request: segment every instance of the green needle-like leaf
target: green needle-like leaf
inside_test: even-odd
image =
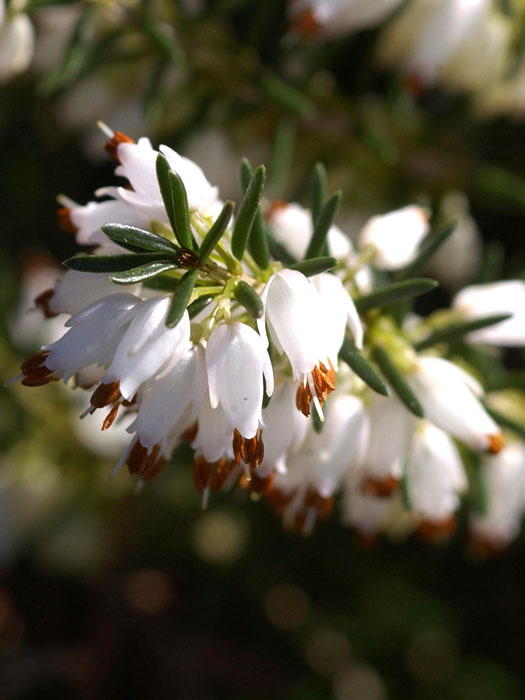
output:
[[[425,278],[421,278],[401,282],[397,282],[379,289],[369,294],[358,297],[354,300],[355,306],[361,314],[371,309],[392,304],[407,299],[421,295],[430,291],[438,286],[438,282]]]
[[[159,153],[156,162],[156,172],[160,190],[168,218],[176,238],[182,247],[189,249],[193,249],[193,242],[189,220],[189,213],[186,190],[179,176],[172,171],[167,160],[163,154]]]
[[[206,296],[200,297],[190,304],[187,308],[190,319],[192,319],[197,316],[200,312],[204,310],[213,299],[215,297],[211,296]]]
[[[331,197],[323,208],[316,221],[313,233],[304,259],[309,259],[319,257],[323,252],[327,239],[328,232],[334,221],[341,199],[341,192],[337,192]]]
[[[210,229],[209,230],[201,244],[199,251],[199,258],[201,263],[205,262],[225,232],[231,218],[235,206],[233,202],[229,201],[225,203],[225,204],[221,212]]]
[[[349,339],[345,338],[342,346],[339,352],[339,357],[374,391],[384,396],[389,396],[390,394],[387,386],[371,364]]]
[[[146,250],[171,253],[175,253],[180,249],[164,237],[129,225],[109,223],[101,227],[104,233],[113,241],[124,247],[138,248]]]
[[[327,180],[325,166],[321,163],[316,163],[312,173],[311,196],[311,209],[313,225],[317,222],[325,203],[327,187]]]
[[[264,313],[264,306],[260,297],[249,284],[242,280],[236,285],[234,292],[234,297],[248,312],[253,318],[258,319],[262,317]]]
[[[188,305],[189,300],[194,289],[198,274],[198,270],[189,270],[182,277],[177,288],[173,294],[170,307],[166,319],[166,327],[173,328],[180,321]]]
[[[124,285],[137,283],[147,279],[153,278],[160,274],[169,270],[177,268],[177,264],[171,261],[166,261],[162,262],[151,262],[111,276],[111,281],[115,283]]]
[[[233,230],[231,243],[232,253],[238,260],[242,259],[259,206],[265,181],[265,168],[261,164],[255,171],[246,190],[237,215]]]
[[[499,314],[459,323],[455,323],[445,327],[437,329],[429,334],[426,338],[414,343],[415,350],[421,351],[441,342],[448,342],[456,340],[471,332],[495,325],[511,318],[513,314]]]
[[[291,265],[290,269],[299,271],[307,277],[322,273],[331,270],[336,266],[337,262],[335,258],[327,256],[324,256],[300,261]]]
[[[395,393],[408,410],[418,417],[423,419],[424,415],[423,408],[386,350],[379,346],[375,346],[372,350],[372,358],[378,365],[383,375],[387,380]]]
[[[452,234],[457,226],[456,222],[452,222],[441,231],[436,234],[430,233],[422,242],[420,246],[419,251],[415,259],[409,265],[398,272],[396,279],[400,281],[413,277],[423,271],[429,261],[441,246]]]
[[[257,210],[249,236],[247,246],[256,263],[263,269],[267,268],[270,262],[270,251],[267,231],[263,221],[260,206]],[[244,157],[241,163],[241,185],[244,192],[249,186],[252,176],[252,169],[248,160]]]
[[[176,232],[176,236],[183,247],[191,250],[194,246],[190,223],[190,215],[186,190],[181,178],[176,172],[169,171],[169,182],[171,186],[174,209]]]
[[[138,253],[136,254],[98,255],[81,255],[72,257],[64,261],[64,265],[68,268],[73,270],[85,272],[115,273],[130,270],[139,266],[154,262],[167,262],[166,253]]]

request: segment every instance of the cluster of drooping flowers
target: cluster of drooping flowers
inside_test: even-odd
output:
[[[485,397],[478,366],[467,362],[478,347],[525,345],[525,283],[518,281],[472,286],[456,294],[451,310],[440,310],[423,319],[408,312],[412,300],[436,287],[437,282],[417,276],[455,228],[433,231],[427,211],[415,204],[369,219],[354,245],[334,223],[341,193],[328,197],[323,167],[314,168],[310,211],[294,203],[264,199],[265,166],[253,169],[246,159],[241,165],[242,200],[237,210],[233,202],[223,202],[198,165],[164,145],[157,152],[146,137],[136,142],[105,127],[109,139],[104,148],[119,163],[116,172],[124,184],[98,189],[97,200],[80,206],[62,196],[59,223],[90,251],[66,260],[67,270],[56,285],[35,300],[47,317],[68,313],[63,336],[23,363],[20,378],[25,386],[38,386],[59,380],[92,391],[83,416],[103,408],[102,432],[126,414],[132,414],[129,443],[113,473],[127,463],[129,472],[145,482],[157,475],[178,445],[189,441],[194,451],[194,483],[206,505],[211,492],[238,487],[260,494],[292,530],[307,533],[331,511],[334,499],[341,491],[343,519],[365,537],[405,525],[434,540],[451,532],[465,491],[473,497],[472,533],[477,546],[490,551],[503,547],[517,534],[525,507],[525,447],[520,417],[503,394]]]
[[[398,68],[407,77],[407,84],[417,93],[438,83],[448,88],[472,93],[479,110],[488,114],[501,113],[523,114],[523,63],[520,39],[523,31],[524,9],[521,3],[502,3],[497,0],[412,0],[408,4],[396,0],[291,0],[290,5],[291,22],[296,33],[306,38],[330,39],[354,31],[385,23],[385,27],[379,38],[377,56],[380,65]]]

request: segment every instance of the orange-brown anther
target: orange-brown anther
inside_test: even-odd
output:
[[[133,447],[127,459],[128,470],[130,474],[139,474],[143,471],[148,459],[148,450],[138,440]]]
[[[34,301],[35,305],[40,308],[45,318],[52,318],[58,315],[50,310],[49,303],[54,295],[55,291],[54,289],[48,289],[43,292],[36,297]]]
[[[78,228],[73,222],[71,218],[71,209],[68,207],[62,207],[57,210],[57,216],[59,227],[65,232],[73,235],[77,233]]]
[[[257,468],[264,458],[264,445],[262,439],[262,429],[259,428],[255,436],[248,439],[242,436],[236,428],[233,432],[232,445],[236,464],[240,464],[241,460],[255,469]]]
[[[296,397],[296,407],[307,419],[310,415],[312,398],[310,388],[307,384],[300,383],[297,388]]]
[[[392,495],[398,488],[400,483],[399,479],[392,476],[390,476],[383,479],[375,479],[371,477],[366,479],[363,483],[361,488],[364,494],[379,498],[386,498]]]
[[[293,492],[287,493],[282,492],[278,488],[272,487],[263,493],[266,504],[274,510],[278,517],[282,517],[284,513],[285,507],[289,504],[293,497]]]
[[[488,451],[492,454],[497,454],[501,451],[504,446],[504,440],[503,436],[499,433],[500,434],[491,435],[489,438],[489,447]]]
[[[116,418],[120,407],[120,402],[117,401],[108,413],[103,422],[101,430],[104,431],[108,430],[111,426]]]
[[[484,559],[490,558],[492,559],[498,557],[508,549],[509,543],[503,540],[497,539],[490,539],[480,534],[475,533],[471,533],[469,538],[468,545],[469,552],[476,557]]]
[[[320,25],[316,19],[311,9],[307,9],[294,21],[293,28],[296,33],[304,37],[309,37],[317,35],[319,33]]]
[[[198,422],[196,421],[193,425],[188,428],[182,435],[181,438],[191,444],[195,439],[197,435],[198,429]]]
[[[42,351],[32,356],[22,363],[21,368],[24,377],[21,383],[25,386],[32,387],[44,385],[52,381],[56,381],[58,379],[53,375],[53,371],[48,368],[45,364],[45,360],[50,352]]]
[[[263,494],[265,497],[272,490],[275,476],[273,472],[269,476],[262,478],[258,476],[256,471],[250,468],[251,477],[251,481],[246,484],[253,493]]]
[[[210,478],[208,484],[211,491],[215,493],[219,492],[230,474],[234,464],[233,460],[220,460],[215,464],[215,469]]]
[[[203,456],[197,456],[194,460],[193,481],[194,487],[198,492],[202,492],[208,484],[213,466],[213,463],[208,462]]]
[[[93,393],[90,399],[91,405],[95,408],[101,408],[113,403],[120,398],[120,385],[118,380],[110,383],[101,383]]]
[[[304,503],[305,509],[315,508],[317,512],[317,519],[326,519],[329,515],[332,509],[334,500],[333,497],[323,497],[314,489],[310,487],[305,496]]]
[[[164,466],[166,461],[164,457],[159,457],[153,464],[149,465],[146,470],[144,470],[140,477],[145,481],[149,481],[154,477],[161,471]]]
[[[440,522],[425,520],[420,523],[418,527],[418,535],[423,540],[430,543],[435,543],[446,539],[453,535],[456,529],[456,522],[454,516],[452,515]]]
[[[119,131],[115,131],[112,138],[103,145],[104,149],[109,156],[118,162],[120,162],[118,156],[118,146],[123,143],[135,143],[135,141],[124,133]]]

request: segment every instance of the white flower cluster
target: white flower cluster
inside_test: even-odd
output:
[[[505,448],[501,429],[484,406],[482,385],[464,366],[445,358],[446,333],[462,329],[471,344],[525,345],[525,284],[519,281],[467,288],[456,296],[451,311],[397,325],[391,306],[434,286],[427,280],[408,279],[377,287],[375,277],[400,276],[419,261],[429,239],[429,214],[415,204],[368,220],[355,247],[328,215],[333,199],[322,203],[315,224],[310,213],[297,204],[260,200],[262,166],[248,176],[243,201],[232,221],[233,203],[223,203],[198,166],[164,145],[157,152],[146,137],[136,143],[120,132],[110,132],[106,149],[118,162],[116,173],[126,184],[97,190],[97,200],[82,206],[69,201],[59,212],[60,223],[91,253],[67,260],[68,269],[53,289],[37,298],[47,317],[67,313],[66,334],[23,363],[21,379],[25,386],[39,386],[59,379],[93,391],[85,415],[106,407],[102,430],[107,430],[120,414],[133,414],[130,442],[115,470],[127,463],[130,473],[151,480],[182,441],[190,441],[195,453],[194,482],[206,502],[211,491],[237,486],[258,491],[292,529],[309,533],[316,520],[328,516],[336,493],[343,491],[343,520],[368,537],[403,521],[432,538],[450,532],[463,494],[469,486],[463,453],[483,455],[475,473],[485,485],[486,509],[473,517],[473,531],[487,548],[499,548],[516,535],[525,506],[523,443],[510,437]]]
[[[14,2],[6,9],[5,0],[0,0],[0,83],[5,82],[25,70],[32,60],[34,49],[34,31],[32,23],[26,14],[20,11],[19,3]]]
[[[521,2],[512,3],[510,7],[493,0],[412,0],[405,4],[398,0],[291,0],[289,7],[291,21],[295,32],[303,37],[336,38],[351,32],[386,23],[379,38],[377,57],[381,65],[400,69],[405,75],[410,88],[417,93],[438,83],[450,89],[469,92],[474,96],[477,109],[486,115],[509,113],[522,116],[525,108],[525,65],[521,53],[517,51],[524,9]]]

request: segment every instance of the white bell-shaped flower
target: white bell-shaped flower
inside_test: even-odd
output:
[[[75,314],[92,303],[103,297],[113,295],[118,288],[109,278],[106,273],[91,273],[67,270],[57,282],[53,294],[48,302],[48,308],[50,312],[55,314],[64,313]],[[139,289],[139,285],[126,285],[127,293],[135,295]]]
[[[120,163],[115,172],[127,178],[133,187],[133,191],[118,187],[118,194],[121,199],[131,205],[145,221],[157,220],[166,222],[167,218],[156,175],[156,162],[158,154],[147,138],[141,138],[136,144],[124,142],[119,145],[117,151]],[[185,185],[190,211],[196,211],[204,218],[210,217],[214,218],[220,211],[222,204],[218,197],[218,190],[209,183],[200,167],[187,158],[181,156],[167,146],[161,146],[160,151],[167,159],[171,167],[180,177]]]
[[[28,16],[23,13],[18,13],[11,17],[5,10],[4,0],[0,0],[0,83],[5,82],[27,69],[33,57],[35,40],[33,26]]]
[[[483,392],[481,385],[468,373],[448,360],[432,357],[419,357],[415,370],[406,375],[406,380],[421,403],[426,418],[442,429],[463,442],[473,449],[496,453],[503,447],[503,439],[498,426],[485,410],[479,399]]]
[[[471,519],[471,526],[474,537],[478,539],[483,543],[497,550],[506,546],[519,534],[521,523],[525,510],[525,444],[521,442],[509,443],[497,456],[488,456],[484,458],[481,467],[482,471],[481,476],[486,498],[486,513],[474,515]]]
[[[290,12],[294,25],[297,31],[308,35],[315,34],[326,36],[339,36],[347,32],[374,26],[384,19],[402,2],[400,0],[292,0]]]
[[[228,460],[234,460],[234,454],[232,444],[232,429],[228,418],[220,405],[213,409],[209,401],[205,399],[201,403],[198,419],[198,430],[195,438],[192,443],[196,457],[202,456],[207,462],[211,464],[223,459]]]
[[[339,351],[343,343],[346,327],[348,326],[356,346],[362,349],[363,339],[363,329],[359,315],[352,299],[344,287],[340,279],[334,275],[327,273],[312,276],[312,282],[320,294],[323,307],[323,314],[325,321],[325,335],[330,346],[328,350],[328,356],[334,367],[337,368]]]
[[[115,353],[112,361],[103,378],[103,383],[120,382],[120,394],[127,400],[131,400],[140,385],[162,370],[166,370],[176,364],[188,348],[190,333],[190,322],[187,310],[174,328],[168,328],[165,324],[166,317],[171,301],[169,297],[145,300],[134,309],[133,318]]]
[[[408,496],[411,507],[426,520],[439,525],[450,518],[459,506],[459,495],[467,488],[467,481],[462,461],[456,447],[448,434],[426,421],[419,421],[407,458],[406,476]]]
[[[104,201],[93,201],[81,206],[71,206],[67,211],[70,221],[77,230],[76,241],[82,245],[103,245],[107,247],[113,247],[122,253],[122,248],[110,240],[101,230],[101,226],[108,223],[115,223],[131,225],[141,227],[146,223],[128,203],[116,199],[108,199]],[[106,188],[99,193],[116,195],[116,188]]]
[[[417,254],[420,243],[429,231],[428,215],[425,209],[416,205],[410,205],[383,215],[373,216],[365,225],[359,235],[359,245],[361,249],[367,248],[371,251],[373,264],[376,268],[387,270],[394,270],[402,268],[412,262]]]
[[[236,429],[244,439],[254,438],[262,423],[263,377],[265,378],[267,396],[271,396],[273,389],[273,372],[271,362],[263,340],[257,332],[245,324],[237,322],[220,324],[211,334],[206,347],[206,367],[208,379],[210,402],[213,409],[220,405],[224,412],[231,427],[231,432]]]
[[[377,394],[372,394],[368,409],[370,425],[370,435],[361,473],[361,486],[368,493],[376,496],[385,497],[396,489],[402,474],[403,465],[409,445],[415,429],[415,418],[395,396],[383,397]]]
[[[184,354],[169,372],[157,376],[147,382],[142,389],[137,417],[129,427],[127,432],[136,432],[142,445],[150,451],[158,444],[161,452],[166,458],[170,457],[174,441],[197,420],[201,404],[206,394],[206,378],[203,347],[190,345]]]
[[[500,282],[466,287],[457,294],[453,301],[453,308],[464,315],[466,319],[473,319],[500,314],[513,314],[510,319],[469,334],[468,338],[471,342],[505,346],[525,346],[525,282],[518,280]]]
[[[265,449],[263,463],[257,468],[257,474],[264,478],[274,471],[284,474],[287,470],[287,459],[290,454],[296,453],[304,442],[310,422],[301,412],[297,411],[295,403],[296,385],[288,379],[284,379],[277,385],[269,405],[263,411]]]
[[[289,204],[274,205],[269,213],[268,222],[271,232],[276,241],[283,245],[290,254],[298,260],[303,260],[313,232],[312,213],[294,202]],[[332,225],[328,232],[327,239],[329,254],[339,260],[347,260],[353,252],[353,246],[350,240],[336,225]]]
[[[133,311],[140,303],[140,299],[130,294],[114,294],[94,302],[70,318],[65,325],[69,328],[68,332],[56,342],[43,348],[47,354],[45,365],[66,382],[80,370],[95,364],[101,366],[111,362],[131,320]]]
[[[268,325],[271,337],[277,352],[286,354],[291,365],[294,377],[304,389],[298,399],[298,405],[305,415],[309,415],[311,400],[315,403],[318,412],[322,414],[321,403],[335,387],[335,373],[328,356],[333,345],[332,335],[326,336],[326,328],[321,297],[313,284],[300,272],[288,269],[284,269],[271,277],[261,295],[265,308],[265,316],[258,321],[259,333],[265,338],[265,320]]]

